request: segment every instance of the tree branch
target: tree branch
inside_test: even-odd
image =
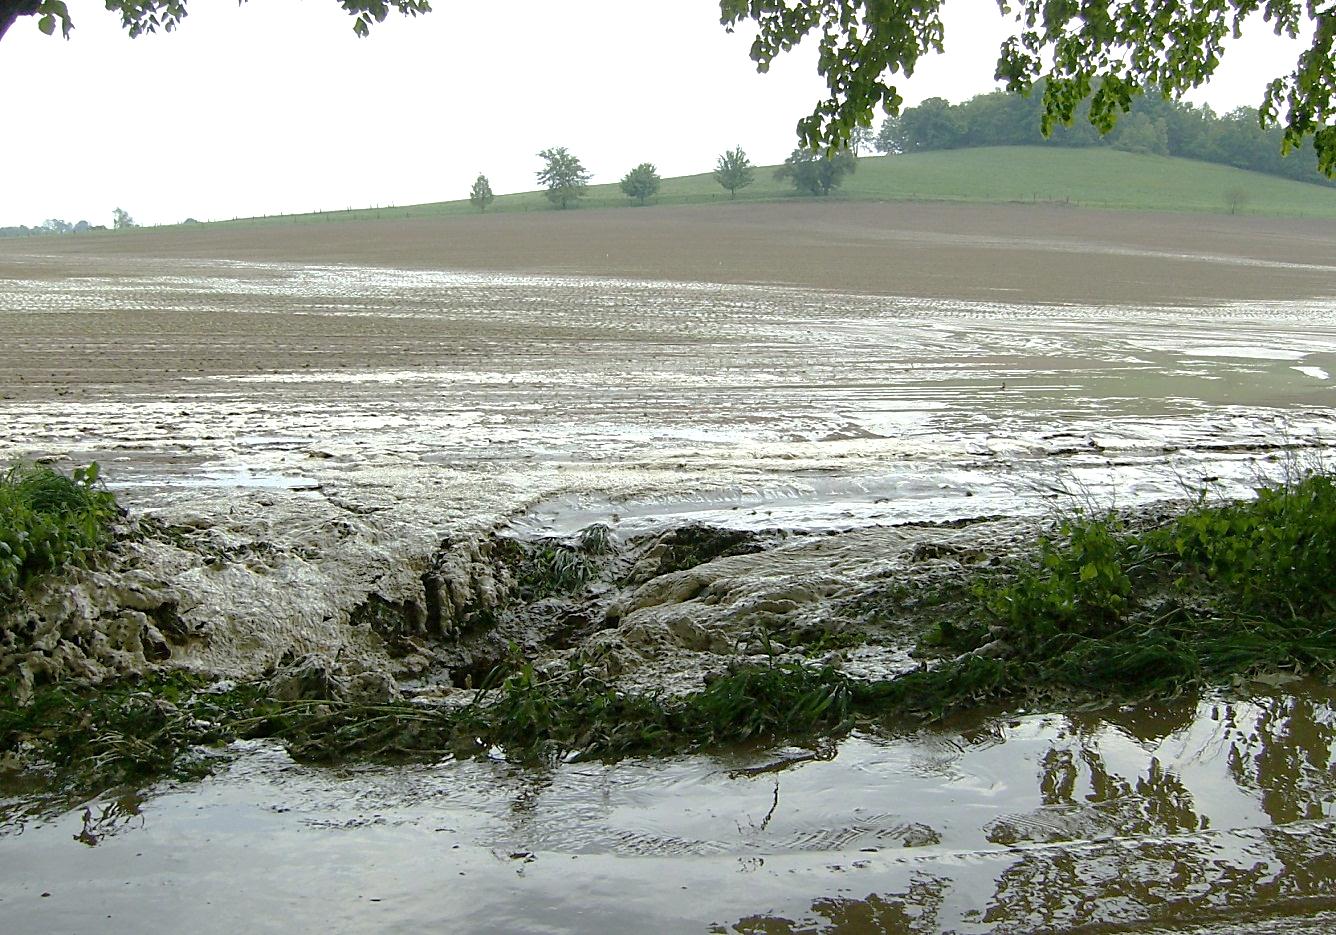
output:
[[[40,0],[0,0],[0,39],[4,36],[10,26],[21,16],[30,16],[36,14],[40,4]]]

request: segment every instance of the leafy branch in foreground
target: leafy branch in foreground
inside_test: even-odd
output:
[[[122,25],[130,36],[174,31],[188,14],[187,0],[104,0],[106,10],[120,15]],[[38,16],[38,29],[51,36],[59,25],[63,37],[68,38],[75,25],[64,0],[0,0],[0,39],[19,16]],[[358,36],[367,36],[373,23],[383,22],[392,10],[409,17],[431,12],[430,0],[337,0],[338,5],[354,18],[353,29]]]
[[[1102,131],[1108,131],[1149,85],[1167,97],[1180,98],[1213,76],[1230,42],[1240,37],[1245,20],[1257,12],[1276,34],[1294,38],[1311,26],[1311,45],[1299,54],[1293,71],[1266,84],[1260,109],[1262,127],[1282,123],[1285,153],[1312,136],[1321,173],[1336,176],[1336,7],[1311,0],[1224,0],[1186,5],[1165,0],[1105,0],[1093,3],[1068,0],[999,0],[1000,13],[1013,19],[1013,33],[1001,46],[995,75],[1012,91],[1028,92],[1043,80],[1044,134],[1057,124],[1070,124],[1079,104],[1090,100],[1089,120]],[[818,71],[825,79],[830,95],[797,125],[801,145],[842,149],[858,127],[870,127],[875,109],[898,115],[904,100],[890,78],[900,73],[910,78],[922,57],[944,50],[943,0],[923,0],[910,5],[867,0],[720,0],[721,20],[729,29],[748,19],[759,29],[750,52],[760,71],[811,34],[818,38]]]

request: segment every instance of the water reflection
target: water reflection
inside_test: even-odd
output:
[[[982,826],[988,842],[999,849],[948,853],[915,863],[906,884],[857,897],[813,899],[803,913],[763,913],[744,917],[724,931],[751,933],[861,933],[1089,931],[1137,931],[1165,926],[1221,926],[1246,917],[1255,930],[1292,922],[1301,930],[1323,931],[1336,904],[1336,829],[1330,820],[1336,789],[1331,753],[1336,727],[1332,687],[1305,682],[1290,693],[1261,694],[1240,699],[1176,703],[1049,718],[1045,741],[1035,748],[1034,807],[994,816]],[[1023,756],[1026,721],[1009,724],[1005,744]]]
[[[1259,692],[1096,711],[986,719],[906,736],[855,735],[835,747],[730,750],[719,755],[562,764],[540,772],[493,760],[331,770],[297,764],[277,745],[252,741],[211,780],[157,788],[142,799],[105,799],[42,815],[14,812],[0,831],[0,893],[9,932],[84,931],[95,917],[107,933],[250,930],[265,908],[279,915],[296,897],[322,907],[330,930],[567,932],[648,930],[780,933],[1131,931],[1209,925],[1213,932],[1235,916],[1266,932],[1297,916],[1300,930],[1322,931],[1310,914],[1336,909],[1336,775],[1331,758],[1336,709],[1331,686],[1296,682]],[[75,890],[97,893],[97,915],[85,904],[40,897]],[[207,901],[236,908],[198,928],[198,906]],[[10,786],[0,796],[9,810],[32,800],[32,791]]]

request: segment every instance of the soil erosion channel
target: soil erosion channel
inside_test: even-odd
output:
[[[99,677],[174,665],[222,679],[317,671],[344,687],[449,703],[517,647],[540,669],[578,657],[616,684],[681,693],[740,658],[822,661],[858,677],[911,668],[908,633],[855,642],[860,601],[892,581],[950,580],[1017,550],[1054,509],[1246,494],[1257,479],[1323,457],[1336,433],[1336,227],[1308,222],[1115,215],[1027,206],[781,205],[194,230],[0,243],[0,457],[101,464],[108,483],[148,530],[106,567],[34,598],[55,628],[6,663],[31,684],[56,675]],[[1326,685],[1260,685],[1149,708],[972,720],[901,738],[858,734],[838,745],[526,769],[495,759],[333,770],[297,765],[272,743],[242,744],[212,778],[51,812],[17,789],[4,800],[0,894],[8,931],[154,931],[262,929],[295,908],[339,931],[584,931],[651,930],[1034,931],[1094,924],[1227,927],[1226,910],[1323,931],[1333,878],[1332,696]],[[593,555],[580,601],[534,591],[524,562],[576,545]],[[831,637],[787,647],[772,634],[816,631]],[[98,621],[116,621],[114,641],[93,637]]]

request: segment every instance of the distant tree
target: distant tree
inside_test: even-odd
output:
[[[133,228],[137,226],[132,217],[123,209],[118,207],[113,210],[113,229],[117,230],[121,230]]]
[[[946,149],[961,146],[964,142],[964,129],[958,111],[946,100],[939,97],[925,99],[918,107],[907,109],[900,120],[909,149]]]
[[[547,163],[537,174],[538,181],[547,188],[547,198],[563,210],[570,203],[584,195],[591,175],[587,172],[578,158],[569,153],[565,147],[544,149],[538,155]]]
[[[1124,117],[1110,137],[1114,148],[1136,153],[1167,155],[1169,151],[1168,134],[1166,120],[1153,118],[1144,113],[1137,112]]]
[[[856,157],[865,151],[871,152],[875,146],[876,136],[870,127],[857,126],[852,130],[850,137],[849,149]]]
[[[60,219],[46,219],[41,226],[41,230],[46,233],[57,234],[65,234],[74,232],[74,226],[65,221]]]
[[[73,230],[74,233],[83,233],[88,232],[91,228],[90,224],[85,220],[81,220],[75,224]]]
[[[621,189],[628,197],[636,199],[643,205],[648,197],[653,196],[659,191],[661,180],[653,164],[647,162],[641,164],[630,170],[620,183]]]
[[[730,192],[730,198],[734,198],[737,190],[746,187],[754,181],[754,168],[742,148],[738,147],[719,156],[713,175],[716,182]]]
[[[469,197],[470,202],[483,213],[495,198],[488,180],[485,175],[479,174],[472,186]]]
[[[827,195],[841,184],[844,176],[856,170],[856,159],[850,150],[843,150],[831,155],[800,148],[795,150],[776,171],[776,179],[789,178],[797,190],[815,195]]]
[[[886,154],[899,154],[906,151],[907,145],[901,118],[897,115],[889,115],[885,119],[875,139],[874,144],[879,152]]]

